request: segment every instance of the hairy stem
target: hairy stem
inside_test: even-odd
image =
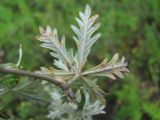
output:
[[[53,78],[46,75],[41,74],[27,71],[15,69],[14,68],[10,68],[0,67],[0,73],[7,74],[12,74],[21,76],[25,76],[29,77],[38,78],[40,80],[44,80],[52,83],[58,86],[64,90],[68,89],[68,87],[66,83],[64,82],[59,81],[54,79]]]

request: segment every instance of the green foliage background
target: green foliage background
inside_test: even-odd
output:
[[[75,45],[72,39],[73,33],[70,28],[71,24],[75,23],[74,17],[78,16],[78,12],[83,9],[87,3],[90,4],[93,10],[93,14],[98,13],[100,16],[99,20],[102,24],[99,31],[102,32],[102,37],[95,44],[89,57],[88,66],[97,64],[106,56],[110,57],[117,52],[126,57],[129,64],[130,73],[126,75],[125,79],[115,81],[104,78],[99,79],[99,84],[105,91],[110,93],[106,98],[108,103],[106,107],[107,114],[95,117],[95,119],[99,120],[160,120],[160,45],[160,0],[87,0],[14,0],[0,0],[0,51],[5,53],[1,58],[4,63],[17,61],[18,53],[17,49],[18,49],[20,42],[23,46],[23,54],[22,65],[25,69],[36,70],[41,66],[52,66],[52,59],[48,54],[47,50],[41,48],[35,38],[38,33],[38,26],[43,26],[50,25],[57,28],[60,35],[65,34],[68,47]],[[9,95],[5,97],[5,101],[9,100],[11,102],[2,113],[10,114],[20,120],[44,120],[47,113],[46,104],[38,103],[34,100],[27,99],[19,96],[14,98]],[[32,92],[35,91],[43,92],[42,85],[37,83],[36,89],[32,88]]]

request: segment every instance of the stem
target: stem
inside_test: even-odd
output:
[[[29,77],[38,78],[40,80],[44,80],[52,83],[60,87],[66,94],[66,96],[68,96],[73,102],[75,98],[74,92],[73,94],[71,87],[70,89],[70,85],[65,82],[60,81],[53,79],[53,78],[46,75],[32,72],[21,70],[20,70],[13,68],[8,68],[0,67],[0,73],[7,74],[12,74],[21,76],[25,76]]]
[[[27,71],[15,69],[13,68],[8,68],[0,67],[0,73],[7,74],[12,74],[21,76],[25,76],[29,77],[38,78],[40,80],[44,80],[52,83],[58,86],[64,90],[68,89],[68,87],[66,83],[64,82],[53,79],[53,78],[46,75],[41,74]]]

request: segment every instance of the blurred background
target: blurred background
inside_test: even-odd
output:
[[[107,103],[106,110],[106,114],[95,116],[95,120],[160,120],[160,0],[0,0],[0,63],[16,62],[18,58],[18,50],[20,42],[23,46],[23,56],[21,65],[25,69],[34,71],[39,69],[40,65],[47,67],[52,66],[53,58],[48,54],[48,50],[40,47],[40,43],[35,40],[35,36],[39,34],[38,27],[41,26],[51,25],[52,28],[56,27],[60,36],[64,34],[65,35],[68,48],[76,46],[72,38],[74,34],[70,27],[71,24],[76,24],[75,16],[78,16],[78,12],[84,10],[86,4],[89,3],[92,9],[92,14],[99,14],[100,18],[97,20],[101,22],[101,26],[99,30],[102,34],[101,38],[96,43],[92,48],[91,54],[89,55],[87,67],[96,65],[102,61],[104,57],[111,58],[115,53],[119,53],[121,56],[125,56],[129,64],[130,73],[127,74],[124,79],[111,80],[107,78],[99,78],[99,84],[103,90],[109,94],[106,98]],[[10,115],[14,116],[19,120],[46,120],[47,108],[47,104],[37,102],[40,101],[44,101],[38,96],[42,96],[43,92],[42,85],[37,83],[33,83],[29,92],[33,95],[29,96],[26,94],[13,96],[11,95],[7,95],[4,100],[6,103],[4,112],[2,110],[4,116]],[[28,78],[20,78],[24,80]],[[33,97],[35,93],[36,97]]]

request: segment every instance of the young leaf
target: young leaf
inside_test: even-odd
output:
[[[82,80],[83,78],[83,83],[82,81],[84,88],[84,90],[85,88],[90,95],[90,100],[91,102],[95,102],[97,99],[102,103],[103,103],[104,106],[106,103],[105,99],[103,98],[107,95],[103,90],[102,91],[94,80],[91,80],[87,78],[83,77]]]
[[[108,77],[112,79],[116,79],[115,75],[116,75],[121,78],[123,78],[124,77],[122,72],[128,72],[128,69],[126,68],[127,66],[127,62],[125,62],[125,58],[123,56],[120,61],[118,61],[119,55],[120,54],[115,54],[112,59],[108,62],[107,63],[107,59],[103,60],[102,63],[101,63],[95,67],[92,68],[82,73],[82,75],[98,76],[104,76]]]
[[[19,67],[22,57],[23,53],[22,49],[22,45],[20,43],[19,54],[19,58],[17,63],[16,66]]]
[[[58,38],[57,30],[55,28],[52,32],[52,30],[50,26],[47,26],[46,29],[44,29],[41,27],[39,27],[39,28],[41,35],[37,36],[37,39],[43,42],[41,45],[42,47],[47,48],[53,51],[50,53],[51,55],[52,56],[63,62],[67,65],[68,69],[72,68],[72,60],[69,53],[66,48],[65,43],[65,37],[63,36],[61,40],[61,42]]]
[[[52,102],[50,106],[50,111],[48,116],[47,117],[53,120],[55,119],[70,120],[93,120],[92,117],[94,115],[99,114],[103,114],[106,112],[103,110],[105,107],[105,105],[101,104],[100,101],[96,100],[92,103],[90,102],[89,97],[90,97],[88,92],[83,92],[83,94],[82,95],[79,89],[76,93],[76,96],[79,96],[79,100],[77,101],[81,102],[78,104],[82,104],[82,109],[77,108],[79,107],[78,105],[71,102],[63,102],[60,92],[59,93],[56,89],[55,91],[53,91],[51,95],[52,95]]]
[[[96,30],[100,27],[100,23],[98,23],[94,25],[95,20],[98,18],[98,15],[97,15],[90,17],[91,13],[91,9],[89,5],[87,5],[85,9],[85,12],[84,13],[82,12],[79,13],[80,19],[78,18],[76,18],[77,23],[78,21],[79,27],[78,29],[76,26],[72,25],[71,27],[74,32],[75,32],[76,36],[76,37],[74,36],[73,38],[75,41],[77,45],[78,49],[78,60],[80,69],[85,65],[87,58],[88,55],[90,51],[91,46],[95,43],[100,36],[102,34],[98,33],[94,34]]]

